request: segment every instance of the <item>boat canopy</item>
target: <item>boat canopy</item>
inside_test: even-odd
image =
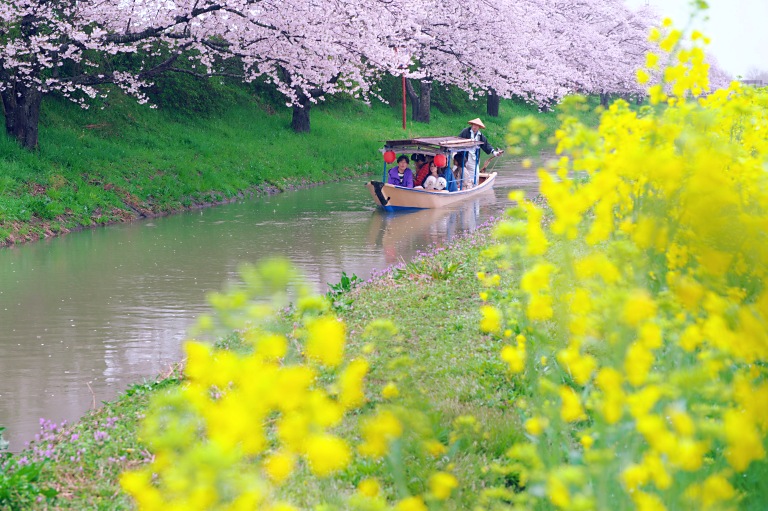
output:
[[[418,153],[428,155],[432,155],[462,151],[473,150],[482,145],[482,142],[455,136],[445,136],[443,137],[423,137],[408,139],[387,141],[381,151],[382,153],[388,151]]]

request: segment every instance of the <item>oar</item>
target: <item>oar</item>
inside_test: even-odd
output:
[[[498,150],[497,154],[493,155],[487,159],[484,163],[483,167],[480,170],[480,172],[484,173],[490,162],[497,157],[502,155],[505,152],[502,150]]]

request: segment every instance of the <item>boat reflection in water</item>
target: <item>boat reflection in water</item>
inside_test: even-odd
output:
[[[369,229],[369,242],[381,248],[385,256],[385,260],[388,265],[406,261],[413,254],[427,245],[444,245],[458,235],[475,230],[491,217],[501,212],[503,204],[498,203],[494,190],[490,189],[473,199],[436,209],[426,209],[409,212],[386,212],[378,209],[372,213]]]

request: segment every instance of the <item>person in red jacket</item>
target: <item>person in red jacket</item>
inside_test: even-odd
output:
[[[432,163],[434,157],[430,155],[426,159],[423,165],[420,166],[414,179],[414,186],[424,186],[424,182],[428,176],[430,171],[430,166]]]

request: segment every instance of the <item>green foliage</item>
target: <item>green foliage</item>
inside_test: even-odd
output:
[[[432,88],[431,95],[432,106],[440,112],[447,114],[459,111],[472,111],[482,113],[486,111],[486,97],[480,97],[475,100],[470,99],[467,93],[458,87],[451,85],[447,86],[435,81]]]
[[[150,380],[132,385],[125,391],[125,395],[129,397],[140,396],[147,396],[159,390],[164,389],[177,385],[182,381],[178,378],[174,377],[170,377],[159,380]]]
[[[329,291],[325,294],[334,310],[338,311],[348,308],[352,305],[353,301],[348,295],[353,288],[355,286],[361,283],[362,281],[358,276],[354,274],[350,277],[344,272],[342,272],[340,280],[337,284],[328,283]]]
[[[150,101],[160,109],[176,114],[186,116],[197,115],[208,116],[222,113],[241,95],[246,86],[229,83],[226,79],[218,77],[208,78],[198,78],[187,74],[177,73],[168,73],[156,77],[147,92]]]
[[[447,280],[457,272],[461,267],[463,263],[459,262],[453,262],[446,264],[436,260],[426,258],[415,261],[408,262],[404,268],[397,268],[394,273],[394,278],[398,280],[406,278],[411,279],[425,277],[435,280]]]
[[[11,511],[22,511],[41,501],[49,501],[57,494],[56,490],[43,486],[39,483],[41,472],[44,466],[44,462],[23,462],[12,457],[3,451],[7,450],[8,444],[4,439],[2,433],[5,428],[0,426],[0,509],[7,509]]]
[[[453,85],[444,85],[439,82],[433,82],[431,93],[431,102],[433,110],[449,115],[464,111],[475,112],[479,110],[485,111],[485,103],[484,98],[477,100],[471,100],[466,92]],[[382,96],[395,111],[400,112],[402,107],[402,82],[400,76],[386,75],[377,83]],[[411,80],[418,94],[419,88],[417,80]],[[408,101],[409,116],[411,103],[409,98]]]

